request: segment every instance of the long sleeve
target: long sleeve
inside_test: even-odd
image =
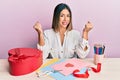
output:
[[[44,46],[40,46],[38,43],[37,46],[38,49],[43,51],[43,59],[46,59],[48,56],[49,51],[48,53],[49,49],[49,41],[47,36],[45,35],[47,35],[44,31],[44,39],[45,43]]]
[[[81,37],[79,31],[74,30],[66,32],[65,35],[65,37],[63,45],[60,44],[60,38],[59,33],[56,33],[52,30],[46,30],[45,32],[44,30],[44,35],[45,45],[43,46],[39,46],[41,45],[37,44],[37,48],[43,51],[43,58],[46,59],[48,57],[49,53],[51,54],[53,58],[72,58],[74,54],[74,50],[76,51],[77,55],[81,58],[85,58],[88,54],[90,50],[90,46],[88,45],[88,41],[82,38]],[[84,49],[87,45],[87,50],[84,51]]]
[[[89,45],[88,40],[87,40],[83,38],[82,37],[80,34],[80,32],[76,30],[74,30],[70,31],[67,35],[67,44],[66,44],[68,51],[67,52],[69,53],[64,53],[68,55],[68,57],[76,57],[76,56],[77,55],[79,58],[85,58],[88,54],[90,50],[90,46]],[[87,46],[87,50],[84,50],[86,46]],[[74,53],[75,54],[76,54],[75,56]]]
[[[37,48],[43,51],[43,58],[46,59],[50,53],[53,58],[57,58],[58,57],[57,53],[58,53],[56,48],[58,47],[57,41],[55,34],[57,34],[51,29],[49,30],[45,30],[44,33],[44,37],[45,45],[43,46],[39,46],[41,45],[37,44]],[[56,44],[57,46],[55,46]]]
[[[88,41],[83,38],[82,37],[82,41],[81,39],[80,41],[76,47],[76,51],[79,57],[81,58],[85,58],[88,54],[90,50],[90,45],[89,47]],[[84,49],[87,45],[87,50],[84,51]]]

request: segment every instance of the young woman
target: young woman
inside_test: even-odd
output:
[[[43,31],[42,28],[41,24],[38,22],[35,23],[34,28],[37,31],[38,35],[38,43],[37,45],[38,49],[43,50],[43,55],[44,59],[49,58],[71,58],[75,57],[80,58],[85,58],[88,54],[90,50],[90,47],[88,43],[88,33],[93,27],[91,23],[89,22],[86,24],[84,30],[83,28],[82,38],[81,36],[79,32],[80,31],[74,30],[73,31],[72,22],[72,14],[70,9],[68,5],[63,3],[58,4],[56,7],[55,6],[53,17],[52,28],[48,30]]]

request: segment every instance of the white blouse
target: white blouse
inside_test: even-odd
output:
[[[86,40],[82,38],[81,37],[79,31],[75,30],[67,31],[65,33],[63,45],[61,45],[60,37],[59,32],[55,33],[53,29],[48,29],[50,30],[45,30],[44,33],[45,45],[43,46],[39,46],[41,45],[37,44],[37,48],[43,51],[43,59],[46,59],[48,57],[49,53],[50,53],[53,58],[70,58],[74,57],[74,54],[78,54],[76,55],[80,58],[85,58],[89,52],[90,51],[90,47],[87,40]],[[87,46],[88,47],[86,51],[84,51],[84,48]]]

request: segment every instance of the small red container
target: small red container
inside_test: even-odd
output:
[[[42,51],[38,50],[39,49],[29,48],[15,48],[8,51],[9,56],[8,60],[10,69],[10,73],[15,76],[17,76],[27,74],[32,72],[39,68],[42,64],[43,62]]]

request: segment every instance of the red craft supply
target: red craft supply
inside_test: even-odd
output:
[[[101,63],[98,63],[97,65],[97,69],[96,69],[93,67],[91,67],[92,71],[96,73],[97,73],[101,71]]]
[[[74,67],[74,65],[70,63],[68,63],[64,66],[67,67]]]
[[[73,72],[73,76],[80,78],[88,78],[89,77],[88,68],[84,74],[78,74],[76,73],[81,71],[77,69],[78,70],[74,70]],[[98,63],[97,65],[97,69],[93,67],[89,67],[91,68],[93,72],[97,73],[101,71],[101,63]]]
[[[88,70],[85,70],[87,71],[83,74],[76,74],[76,73],[81,71],[77,69],[77,71],[76,69],[73,73],[73,76],[80,78],[88,78],[89,77]]]
[[[42,55],[42,51],[38,50],[39,49],[29,48],[15,48],[8,51],[9,56],[8,60],[10,69],[10,73],[15,76],[17,76],[27,74],[34,71],[39,68],[42,64],[43,62]]]

